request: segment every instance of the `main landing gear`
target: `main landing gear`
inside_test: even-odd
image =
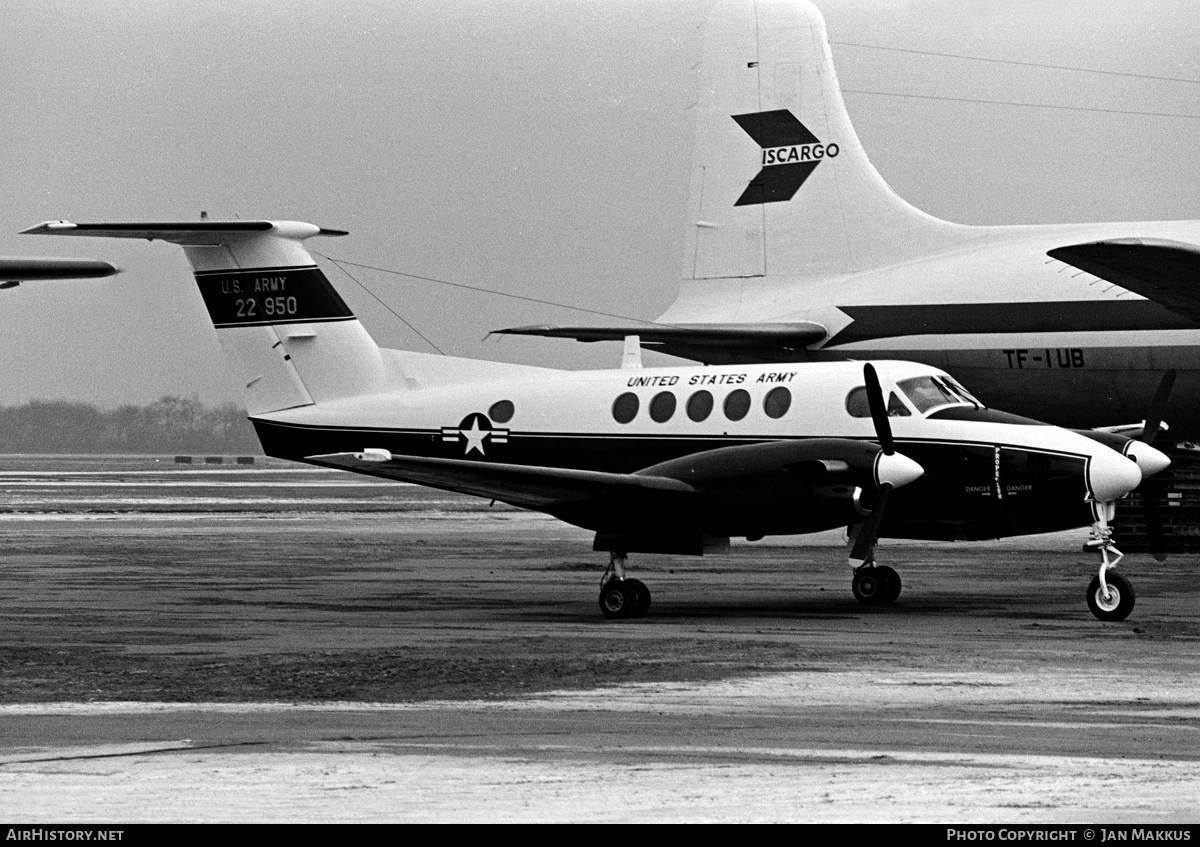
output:
[[[1088,607],[1095,617],[1103,621],[1121,621],[1127,618],[1134,607],[1136,597],[1130,582],[1112,570],[1124,556],[1111,541],[1112,530],[1108,523],[1115,515],[1115,502],[1092,503],[1093,515],[1096,519],[1092,527],[1091,535],[1084,548],[1098,550],[1102,558],[1098,575],[1092,579],[1088,587],[1086,597]]]
[[[852,587],[855,598],[865,605],[887,605],[895,602],[901,592],[902,582],[898,573],[892,567],[875,565],[872,560],[856,568],[853,573]]]
[[[855,598],[865,605],[888,605],[895,602],[901,593],[902,583],[900,576],[893,568],[876,564],[874,553],[877,540],[878,514],[871,513],[864,523],[854,524],[849,528],[850,538],[849,564],[853,571],[852,588]],[[882,508],[882,501],[875,511],[879,512]]]
[[[624,619],[645,617],[651,604],[651,596],[648,588],[640,580],[627,578],[625,572],[626,554],[614,552],[610,554],[610,563],[602,578],[599,599],[600,608],[605,617],[611,619]]]

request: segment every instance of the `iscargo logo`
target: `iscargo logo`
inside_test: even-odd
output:
[[[836,143],[822,143],[787,109],[730,116],[762,149],[761,169],[736,202],[736,206],[790,201],[804,182],[823,159],[836,157],[840,151]]]

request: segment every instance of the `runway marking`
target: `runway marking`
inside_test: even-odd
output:
[[[128,757],[178,752],[184,752],[269,745],[277,742],[263,741],[251,741],[199,744],[187,740],[174,743],[146,745],[139,744],[117,745],[120,749],[104,752],[62,752],[34,755],[24,758],[14,758],[7,756],[0,756],[0,766],[41,763]],[[78,748],[65,748],[69,750]]]
[[[1194,771],[1200,776],[1200,762],[1189,759],[1145,759],[1123,758],[1114,761],[1101,756],[923,751],[901,751],[893,749],[799,748],[788,749],[744,746],[682,745],[640,745],[623,743],[611,746],[591,744],[540,744],[528,747],[502,743],[465,745],[424,742],[386,744],[387,749],[410,749],[421,752],[434,751],[452,755],[456,752],[472,755],[481,752],[515,755],[526,753],[573,753],[593,757],[599,754],[629,756],[665,756],[683,758],[730,758],[811,763],[838,763],[887,765],[902,764],[1013,769],[1031,766],[1043,768],[1060,768],[1066,765],[1086,766],[1090,763],[1117,761],[1122,763],[1161,766],[1168,763]],[[316,742],[314,746],[348,749],[342,743]],[[375,749],[382,745],[368,745]]]
[[[899,717],[886,719],[899,723],[912,723],[964,725],[1034,727],[1061,729],[1099,728],[1126,731],[1132,727],[1152,729],[1200,731],[1200,727],[1179,723],[1163,724],[1138,721],[1104,722],[1088,721],[1084,715],[1077,722],[1024,720],[1007,720],[912,718]]]

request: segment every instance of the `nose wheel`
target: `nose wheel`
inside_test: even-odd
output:
[[[1089,608],[1095,617],[1103,621],[1120,621],[1126,619],[1133,609],[1136,597],[1132,587],[1128,581],[1116,573],[1108,573],[1106,577],[1106,584],[1102,585],[1099,575],[1093,578],[1088,588],[1086,597]]]

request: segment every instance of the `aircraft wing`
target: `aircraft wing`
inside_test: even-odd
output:
[[[650,475],[625,474],[390,454],[379,449],[359,453],[340,453],[310,456],[308,461],[371,475],[499,500],[520,507],[543,511],[556,506],[587,501],[615,494],[645,492],[678,496],[695,494],[696,490],[690,485],[674,478]]]
[[[1200,323],[1200,246],[1166,239],[1129,238],[1105,240],[1061,247],[1047,251],[1050,256],[1141,295],[1182,316]]]
[[[710,364],[727,364],[768,361],[822,340],[827,336],[826,327],[812,322],[791,323],[723,324],[658,324],[598,327],[537,325],[496,330],[496,334],[505,334],[568,338],[584,342],[622,340],[628,336],[638,336],[643,347],[665,353]]]
[[[308,456],[306,461],[366,474],[499,500],[516,506],[543,511],[596,504],[617,498],[628,507],[649,506],[685,508],[728,486],[751,482],[768,501],[777,495],[770,490],[770,481],[786,479],[810,492],[836,478],[874,486],[880,482],[879,447],[873,443],[844,439],[810,439],[777,441],[712,449],[663,462],[629,474],[393,454],[379,449]],[[911,479],[888,480],[898,487]]]
[[[109,263],[92,259],[70,258],[0,257],[0,285],[10,287],[21,281],[93,278],[115,275],[119,270]]]

